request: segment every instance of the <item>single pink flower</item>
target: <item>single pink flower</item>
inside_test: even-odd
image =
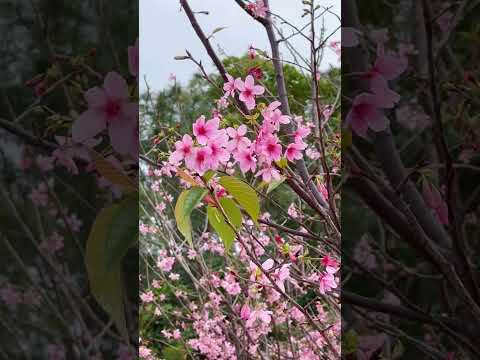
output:
[[[324,295],[325,294],[329,292],[333,289],[337,288],[337,283],[336,283],[334,275],[330,273],[322,273],[319,282],[319,287],[320,293]]]
[[[246,126],[242,124],[236,129],[235,129],[231,127],[227,128],[226,131],[231,140],[228,142],[227,149],[231,151],[235,151],[240,147],[248,147],[251,145],[251,141],[246,137],[245,136],[247,132],[247,128]]]
[[[240,314],[240,318],[245,321],[249,319],[250,318],[251,310],[248,304],[245,303],[241,308]]]
[[[290,269],[289,271],[290,264],[284,264],[278,269],[274,272],[274,276],[276,285],[281,289],[279,290],[285,291],[285,289],[284,282],[290,278]]]
[[[217,169],[220,164],[226,164],[230,159],[230,152],[226,150],[226,148],[228,141],[228,137],[225,133],[221,133],[221,134],[214,138],[208,140],[207,147],[210,151],[210,165],[211,169]]]
[[[200,148],[194,148],[192,156],[186,159],[186,164],[189,170],[196,171],[199,175],[203,175],[206,171],[210,169],[211,163],[210,159],[211,151],[209,147],[202,147]]]
[[[248,75],[245,80],[245,82],[240,79],[235,79],[235,85],[236,89],[240,91],[239,99],[244,102],[248,110],[251,110],[255,108],[255,96],[262,95],[265,90],[263,86],[257,85],[254,84],[254,78],[250,75]]]
[[[267,183],[269,183],[273,180],[277,181],[281,179],[280,172],[275,168],[269,165],[267,165],[256,174],[256,176],[262,176],[262,180]]]
[[[387,120],[383,113],[382,109],[390,107],[390,103],[380,96],[367,93],[361,93],[354,98],[352,107],[346,117],[346,126],[350,126],[355,133],[360,136],[366,138],[368,129],[369,128],[375,131],[381,131],[386,129],[387,125]]]
[[[81,143],[93,137],[108,127],[110,140],[114,149],[121,154],[125,154],[130,151],[131,141],[131,136],[136,130],[138,114],[138,106],[134,103],[129,101],[129,92],[127,83],[122,76],[115,72],[110,72],[105,76],[103,87],[95,87],[88,90],[85,94],[85,98],[88,104],[88,110],[82,113],[75,121],[72,128],[72,137],[75,142]]]
[[[337,260],[327,255],[325,255],[322,259],[321,261],[323,266],[325,266],[327,274],[328,273],[333,274],[337,272],[339,267]]]
[[[235,160],[239,163],[239,166],[243,174],[251,170],[253,173],[255,170],[257,161],[254,155],[253,150],[249,147],[240,147],[234,155]]]
[[[303,143],[303,139],[307,137],[311,132],[311,131],[310,127],[306,126],[300,125],[294,133],[294,138],[296,143]]]
[[[279,141],[277,136],[273,135],[269,135],[264,138],[260,146],[261,150],[261,154],[264,156],[267,163],[271,163],[273,161],[279,161],[281,157],[282,153],[282,147]]]
[[[263,0],[256,0],[255,3],[250,3],[247,5],[247,9],[252,12],[253,16],[255,17],[264,18],[266,17],[266,13],[268,9],[265,5]]]
[[[288,145],[286,150],[285,152],[285,156],[288,160],[292,162],[296,160],[299,160],[303,158],[303,154],[302,151],[306,148],[306,144],[298,142],[296,142]]]
[[[234,296],[240,294],[241,292],[241,288],[237,281],[236,281],[234,276],[231,274],[227,274],[221,284],[221,286],[225,289],[227,293]]]
[[[218,132],[218,129],[220,121],[219,117],[215,117],[205,122],[205,116],[202,115],[200,118],[198,118],[193,126],[193,132],[196,137],[197,141],[202,145],[206,145],[208,140],[216,136]]]
[[[173,257],[166,257],[161,260],[157,261],[157,266],[164,272],[170,272],[172,269],[175,262],[175,258]]]
[[[224,93],[225,91],[225,96],[232,96],[234,95],[235,87],[235,80],[230,74],[226,74],[226,76],[228,79],[228,81],[224,83],[223,87]]]
[[[154,301],[154,295],[152,291],[147,291],[146,293],[142,293],[140,296],[142,302],[146,303],[150,303]]]
[[[180,163],[181,161],[190,157],[193,155],[193,141],[190,135],[186,134],[182,137],[182,141],[176,141],[175,146],[176,150],[170,155],[169,160],[170,163],[176,165]]]

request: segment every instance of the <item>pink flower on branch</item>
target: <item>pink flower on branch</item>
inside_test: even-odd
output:
[[[234,95],[235,87],[235,81],[236,81],[230,74],[226,74],[226,76],[228,79],[228,81],[224,83],[223,88],[225,97],[226,96],[232,96]]]
[[[81,143],[92,138],[108,127],[109,135],[113,147],[116,151],[122,154],[130,153],[132,148],[132,135],[137,131],[138,105],[129,101],[129,92],[127,83],[122,76],[115,72],[110,72],[105,76],[103,87],[95,87],[88,90],[85,94],[85,98],[88,104],[88,110],[81,114],[74,123],[72,129],[72,137],[75,142]]]
[[[176,141],[175,146],[176,150],[171,154],[169,158],[169,162],[172,164],[177,164],[181,162],[181,161],[190,157],[193,155],[193,141],[190,135],[186,134],[182,137],[182,141]]]
[[[356,96],[353,101],[352,107],[346,117],[345,125],[350,126],[355,133],[360,136],[366,138],[368,129],[370,128],[374,131],[381,131],[386,129],[388,119],[384,116],[383,109],[391,107],[391,105],[388,100],[378,95],[363,93]]]
[[[235,88],[240,92],[239,99],[244,102],[248,110],[251,110],[255,108],[255,96],[262,95],[265,90],[263,86],[257,85],[254,84],[254,79],[251,75],[247,75],[245,81],[238,79],[235,80]]]
[[[255,171],[257,161],[254,155],[254,154],[253,150],[249,147],[241,147],[234,155],[235,160],[239,163],[239,166],[243,174],[251,170],[252,172]]]
[[[265,18],[266,16],[266,12],[268,11],[268,7],[266,7],[263,0],[257,0],[253,3],[249,3],[246,8],[252,13],[254,17]]]
[[[227,149],[231,151],[236,151],[238,148],[243,147],[248,147],[251,145],[251,141],[245,136],[247,132],[247,128],[246,125],[241,124],[237,129],[235,129],[231,127],[227,128],[226,131],[231,140],[229,141],[227,145]]]
[[[215,137],[218,132],[218,128],[221,120],[217,117],[215,117],[205,122],[205,116],[201,116],[201,117],[197,119],[193,126],[193,132],[199,144],[206,145],[208,140]]]
[[[296,142],[288,145],[286,150],[285,152],[285,156],[288,160],[292,162],[296,160],[299,160],[303,158],[303,154],[302,151],[308,146],[304,143]]]

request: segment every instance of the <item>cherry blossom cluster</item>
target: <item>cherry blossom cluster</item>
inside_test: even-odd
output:
[[[370,36],[376,43],[376,58],[372,67],[360,76],[368,82],[369,92],[360,93],[353,99],[351,108],[346,117],[345,125],[350,127],[359,136],[366,138],[368,129],[378,132],[386,129],[388,125],[388,121],[384,114],[384,109],[391,109],[400,101],[400,95],[390,89],[388,82],[397,79],[401,74],[405,72],[408,66],[408,60],[407,55],[413,51],[410,46],[400,46],[397,51],[387,50],[385,45],[388,40],[388,33],[385,31],[376,31]],[[343,47],[356,47],[359,43],[358,36],[361,32],[352,28],[343,28],[342,33]]]
[[[178,166],[184,161],[187,169],[202,175],[209,170],[217,170],[221,166],[226,166],[233,159],[244,175],[250,171],[257,176],[262,176],[263,181],[267,182],[280,179],[280,173],[273,163],[279,161],[284,157],[291,162],[302,159],[304,150],[309,146],[303,141],[311,132],[309,124],[303,124],[302,119],[297,117],[297,127],[293,134],[289,134],[294,141],[283,148],[279,138],[280,125],[291,123],[290,117],[283,114],[280,109],[281,103],[276,100],[260,111],[264,120],[255,133],[244,124],[237,127],[220,128],[221,114],[216,114],[212,119],[206,120],[205,115],[198,118],[193,126],[194,139],[189,134],[184,135],[181,141],[176,142],[175,147],[169,158],[169,164]],[[234,79],[228,74],[229,81],[224,84],[225,97],[233,97],[238,91],[239,98],[250,109],[255,109],[255,97],[264,93],[264,87],[255,84],[252,76],[248,75],[244,81],[238,78]],[[317,157],[317,151],[310,149],[309,157]],[[253,141],[248,137],[249,133],[255,134]]]

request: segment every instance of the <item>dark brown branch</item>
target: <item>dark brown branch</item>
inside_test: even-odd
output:
[[[55,150],[58,146],[55,144],[44,140],[36,136],[25,130],[21,127],[15,124],[10,121],[0,118],[0,128],[4,129],[10,133],[15,135],[23,140],[30,145],[43,148],[47,150]]]
[[[228,82],[227,72],[222,62],[217,55],[212,46],[209,40],[198,23],[194,14],[192,10],[189,5],[187,0],[180,0],[180,3],[186,14],[195,32],[205,48],[205,49],[225,82]],[[237,100],[238,105],[244,114],[248,114],[249,112],[244,103]]]

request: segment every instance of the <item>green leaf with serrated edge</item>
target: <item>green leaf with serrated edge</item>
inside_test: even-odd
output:
[[[279,186],[285,181],[285,178],[283,177],[279,180],[270,182],[270,184],[268,186],[267,191],[266,193],[268,194],[274,190]]]
[[[242,216],[241,211],[235,202],[231,199],[224,197],[219,200],[219,202],[225,213],[227,217],[230,222],[237,230],[241,227],[242,223]]]
[[[121,265],[120,261],[107,267],[107,245],[109,229],[112,225],[112,221],[120,206],[115,204],[107,208],[103,209],[98,215],[91,229],[86,246],[86,254],[85,259],[88,275],[91,293],[104,310],[108,313],[119,331],[124,337],[128,337],[126,326],[123,298],[123,289],[121,273]]]
[[[259,200],[255,191],[252,187],[243,181],[235,177],[231,176],[224,176],[219,179],[219,184],[225,188],[227,192],[231,195],[248,214],[257,225],[259,223],[257,222],[260,212],[260,205]]]
[[[121,261],[127,252],[138,240],[138,222],[139,210],[138,195],[134,196],[130,196],[126,198],[118,204],[117,209],[113,215],[111,225],[108,232],[106,245],[107,263],[108,268],[122,262]]]
[[[225,249],[227,253],[230,251],[232,245],[235,238],[235,234],[232,228],[228,225],[219,209],[215,208],[209,205],[207,209],[207,213],[208,219],[210,224],[222,240],[224,244]]]
[[[178,230],[185,238],[189,244],[193,247],[192,236],[192,229],[191,220],[190,216],[193,210],[201,201],[207,192],[207,190],[203,188],[197,187],[193,187],[192,189],[183,191],[180,195],[177,201],[174,212]]]

